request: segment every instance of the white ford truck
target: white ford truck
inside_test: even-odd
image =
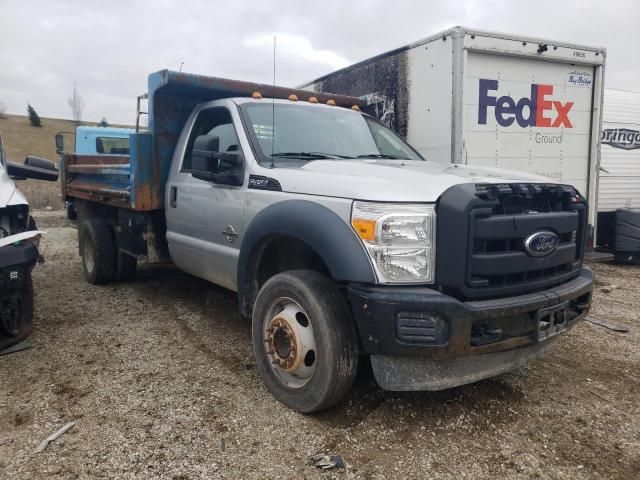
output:
[[[586,200],[573,188],[541,177],[496,169],[431,163],[381,123],[358,110],[359,99],[187,74],[165,70],[149,75],[149,130],[130,135],[130,155],[63,155],[62,184],[64,199],[75,204],[79,223],[79,245],[87,280],[95,284],[133,277],[138,263],[171,260],[182,270],[237,292],[241,312],[252,320],[253,345],[260,372],[270,392],[289,407],[305,413],[328,408],[343,399],[352,386],[359,363],[370,361],[379,386],[392,390],[438,390],[472,382],[519,367],[541,353],[589,311],[593,276],[582,264],[587,221]]]

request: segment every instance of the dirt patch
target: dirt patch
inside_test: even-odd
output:
[[[239,317],[234,294],[169,267],[143,267],[137,281],[98,287],[85,284],[77,255],[76,230],[65,226],[64,220],[47,219],[49,233],[41,243],[46,262],[35,267],[36,312],[33,348],[0,358],[0,472],[2,478],[268,478],[359,478],[636,479],[640,470],[640,379],[637,371],[640,361],[640,267],[594,265],[598,277],[593,316],[631,328],[628,334],[620,334],[583,322],[561,339],[557,348],[524,370],[464,387],[436,393],[390,393],[378,389],[364,370],[348,400],[332,410],[312,417],[295,413],[274,400],[261,383],[252,354],[249,322]],[[343,455],[347,468],[324,473],[311,466],[310,456],[324,451]],[[70,420],[77,425],[40,454],[33,453],[40,441]]]

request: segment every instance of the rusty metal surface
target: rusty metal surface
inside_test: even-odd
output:
[[[112,165],[129,164],[129,155],[87,155],[69,154],[65,156],[66,160],[65,165],[68,167],[74,165]]]
[[[70,197],[93,201],[119,207],[128,207],[130,198],[128,190],[124,189],[113,189],[106,187],[102,184],[82,181],[77,179],[68,181],[65,188],[65,193]]]
[[[126,199],[128,199],[130,195],[128,189],[121,189],[105,187],[102,183],[87,182],[79,180],[72,180],[67,185],[67,189],[70,190],[80,191],[93,193],[101,195],[108,195]]]
[[[152,76],[158,76],[161,85],[158,89],[163,88],[166,93],[172,91],[181,96],[186,95],[200,99],[200,102],[227,97],[250,97],[254,91],[260,92],[264,98],[275,98],[286,99],[292,94],[297,96],[299,100],[305,101],[314,95],[321,104],[333,99],[338,106],[349,107],[356,105],[363,106],[364,102],[360,98],[352,96],[310,91],[293,88],[241,81],[222,78],[205,76],[166,70],[150,74],[150,84]],[[184,93],[179,92],[184,89]]]
[[[83,164],[67,165],[66,170],[71,173],[106,174],[122,174],[129,175],[129,163],[125,164]]]

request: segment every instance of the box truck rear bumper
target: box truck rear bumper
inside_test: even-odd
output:
[[[462,302],[441,292],[423,287],[396,287],[353,284],[348,287],[348,294],[356,321],[363,349],[370,354],[375,377],[383,388],[394,390],[439,390],[472,382],[518,368],[537,356],[554,343],[557,336],[567,331],[588,313],[591,301],[593,273],[584,267],[576,278],[550,289],[520,296],[489,300]]]

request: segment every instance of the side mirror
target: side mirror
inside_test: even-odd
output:
[[[219,136],[200,135],[195,140],[192,155],[192,170],[196,171],[217,172],[219,161],[215,154],[219,154]]]
[[[191,175],[195,178],[220,184],[232,185],[239,186],[243,184],[244,179],[243,168],[244,160],[243,155],[239,152],[219,152],[219,137],[206,135],[201,135],[196,138],[192,155],[192,164]]]
[[[13,179],[21,180],[29,178],[33,179],[49,181],[56,181],[58,178],[58,170],[54,162],[44,159],[38,157],[28,156],[25,160],[24,164],[20,164],[7,161],[7,172]]]
[[[63,154],[64,152],[64,141],[62,133],[58,132],[55,136],[55,140],[56,150],[57,154]]]
[[[25,159],[24,164],[30,166],[39,168],[47,170],[55,171],[57,172],[56,164],[52,161],[39,157],[31,156],[27,156]]]

